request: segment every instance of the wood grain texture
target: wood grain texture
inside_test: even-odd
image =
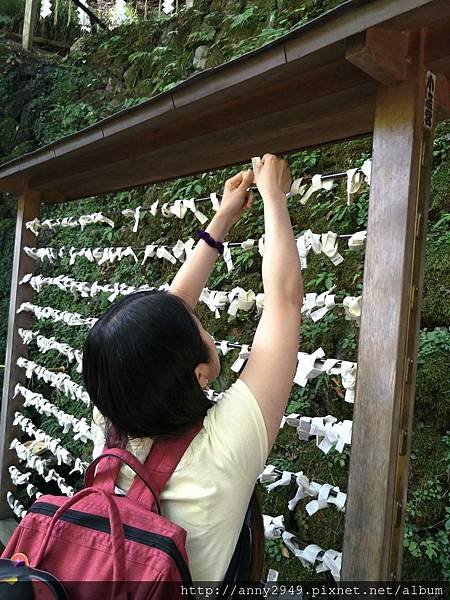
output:
[[[270,44],[229,63],[206,70],[142,104],[120,112],[78,132],[0,166],[0,189],[19,194],[27,184],[41,190],[43,200],[54,202],[124,189],[217,168],[248,159],[261,142],[257,138],[265,126],[271,126],[270,114],[281,122],[295,110],[305,124],[290,135],[285,130],[274,145],[279,151],[292,151],[351,137],[368,131],[372,124],[374,97],[365,93],[367,85],[404,77],[403,49],[397,57],[398,41],[426,27],[430,62],[447,69],[449,54],[446,44],[444,25],[450,21],[450,1],[442,0],[351,0]],[[345,60],[346,40],[374,29],[383,29],[383,36],[371,33],[376,60],[369,75]],[[307,111],[325,117],[315,130],[306,126]],[[135,165],[142,164],[147,175],[140,173],[134,178],[130,175],[128,158],[133,159]],[[346,110],[344,121],[338,97],[347,94],[354,111]],[[230,133],[239,129],[242,121],[249,125],[243,134],[230,138]],[[192,148],[186,153],[176,153],[190,139]],[[343,120],[335,130],[325,127],[326,118],[331,124]],[[246,141],[249,154],[243,156],[241,149]],[[110,184],[110,169],[114,174],[114,188]],[[217,152],[218,146],[228,151]],[[359,126],[354,123],[365,117]],[[388,56],[395,62],[389,65]],[[93,164],[97,171],[90,173]],[[170,161],[171,169],[164,168]],[[323,101],[328,96],[328,106]]]
[[[448,78],[442,74],[437,76],[436,103],[438,111],[438,121],[450,117],[450,73]]]
[[[13,399],[14,387],[18,382],[25,383],[25,377],[24,370],[17,367],[16,363],[18,356],[27,356],[27,349],[17,331],[19,327],[30,328],[32,321],[32,314],[26,312],[17,314],[17,309],[21,303],[32,300],[34,292],[31,286],[25,285],[19,286],[18,283],[25,274],[34,271],[36,262],[23,252],[23,246],[34,246],[36,242],[36,236],[29,230],[25,228],[25,222],[31,220],[39,215],[40,207],[40,196],[38,192],[28,190],[18,198],[16,230],[12,272],[7,341],[6,347],[4,379],[0,423],[0,519],[11,517],[11,511],[6,501],[6,493],[13,488],[8,470],[10,465],[17,464],[17,455],[8,448],[13,437],[21,430],[12,426],[14,412],[20,408],[21,402],[19,398]]]
[[[440,73],[444,73],[450,75],[450,21],[444,18],[438,23],[433,26],[433,34],[425,37],[425,55],[424,59],[425,63],[433,72]]]
[[[358,375],[353,423],[353,431],[343,552],[342,579],[350,581],[390,580],[400,573],[404,509],[405,504],[417,349],[418,318],[412,317],[410,299],[413,282],[421,290],[420,273],[414,282],[414,261],[423,266],[423,245],[417,245],[415,236],[419,197],[426,206],[430,172],[422,173],[420,168],[431,163],[431,146],[423,146],[423,124],[426,71],[416,66],[417,78],[394,86],[379,88],[376,105],[373,144],[373,172],[369,204],[368,233],[365,262],[362,312],[358,356]],[[405,366],[412,360],[408,390],[404,386]],[[422,223],[426,222],[426,211],[422,210]],[[397,512],[397,501],[403,504]]]
[[[409,32],[390,30],[379,28],[371,28],[364,33],[350,39],[347,46],[346,59],[366,73],[373,79],[385,85],[389,85],[406,80],[408,67]]]
[[[37,18],[38,0],[26,0],[25,8],[23,29],[22,38],[22,47],[26,50],[31,51],[33,43],[33,36]]]

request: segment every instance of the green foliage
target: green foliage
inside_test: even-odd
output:
[[[71,8],[69,0],[53,0],[52,5],[53,9],[53,13],[44,19],[38,18],[35,29],[35,35],[50,39],[63,40],[71,42],[81,33],[76,11],[73,4]],[[25,0],[0,0],[0,26],[3,26],[7,31],[21,33],[23,28],[23,22],[25,10]],[[41,2],[38,2],[37,9],[38,14],[40,14]],[[55,11],[58,15],[55,24]]]
[[[318,273],[316,277],[307,281],[305,285],[306,288],[316,289],[320,289],[324,288],[328,289],[333,286],[333,279],[334,275],[333,272],[323,271]]]
[[[16,27],[19,23],[23,17],[21,16],[24,14],[25,6],[25,0],[0,0],[0,24],[4,25],[14,31]]]
[[[441,236],[434,237],[430,235],[427,242],[425,262],[424,293],[422,308],[422,320],[424,326],[431,328],[450,323],[450,297],[449,293],[450,287],[450,270],[448,267],[448,258],[450,254],[450,236],[448,233]]]
[[[420,333],[418,363],[419,365],[423,365],[432,360],[434,354],[444,352],[450,353],[450,328],[440,327],[430,331],[426,328],[422,329]]]
[[[256,5],[250,5],[247,9],[240,13],[228,17],[229,23],[229,29],[232,31],[236,29],[240,29],[245,26],[249,24],[254,16],[258,14],[258,9]]]
[[[282,548],[283,548],[281,540],[265,540],[266,555],[272,560],[279,562],[283,559]]]
[[[187,40],[188,45],[204,44],[213,40],[216,34],[216,30],[211,26],[205,25],[204,27],[198,30],[194,31],[188,35]]]
[[[420,336],[419,345],[416,392],[415,415],[419,422],[433,424],[437,431],[444,432],[450,421],[450,384],[448,375],[450,367],[450,330],[444,326],[433,330],[423,329]]]
[[[407,520],[405,529],[404,546],[414,558],[424,560],[433,561],[439,565],[443,579],[448,580],[450,576],[450,498],[448,479],[450,475],[450,431],[440,439],[445,449],[442,462],[442,472],[425,480],[420,488],[414,490],[409,494],[406,513]],[[430,506],[435,506],[433,517],[434,522],[430,525],[423,523],[428,521]]]

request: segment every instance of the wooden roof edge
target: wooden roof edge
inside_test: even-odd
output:
[[[70,151],[75,147],[86,146],[105,137],[103,129],[108,129],[109,133],[127,129],[129,120],[137,116],[139,112],[158,112],[158,105],[164,110],[172,110],[215,92],[222,87],[219,80],[221,75],[233,73],[236,80],[231,86],[238,82],[243,65],[260,61],[262,55],[268,56],[276,49],[282,50],[284,57],[278,56],[261,74],[284,63],[292,62],[332,44],[346,39],[371,27],[395,20],[419,8],[434,4],[437,0],[392,0],[388,3],[384,0],[347,0],[346,2],[303,25],[274,41],[232,60],[194,75],[167,91],[160,93],[148,100],[130,108],[124,109],[76,132],[0,165],[0,189],[2,189],[2,179],[26,170],[40,163],[49,161]],[[322,37],[318,34],[320,29],[324,30]],[[353,20],[353,28],[349,28]],[[347,34],[341,33],[347,29]],[[253,73],[252,77],[258,76]],[[212,89],[207,89],[211,85]]]

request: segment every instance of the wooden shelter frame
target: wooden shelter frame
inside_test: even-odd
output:
[[[15,431],[11,423],[19,401],[13,398],[14,387],[24,377],[15,360],[28,352],[16,330],[29,326],[30,314],[15,312],[22,302],[31,300],[31,287],[17,285],[23,275],[33,270],[34,263],[21,249],[32,242],[24,223],[38,216],[41,203],[68,201],[237,164],[268,151],[276,153],[294,151],[373,133],[373,168],[370,195],[362,313],[358,353],[358,371],[343,550],[342,580],[349,581],[393,580],[400,577],[415,383],[433,138],[436,121],[450,113],[450,3],[446,0],[351,0],[271,44],[224,65],[206,71],[140,105],[118,113],[94,125],[0,166],[0,190],[19,194],[0,434],[0,518],[9,514],[5,493],[11,488],[7,468],[15,462],[9,445]]]

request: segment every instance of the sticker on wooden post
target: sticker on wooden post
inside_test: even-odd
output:
[[[432,128],[434,112],[435,100],[436,76],[432,72],[428,71],[426,78],[426,92],[424,112],[424,124],[428,129]]]

